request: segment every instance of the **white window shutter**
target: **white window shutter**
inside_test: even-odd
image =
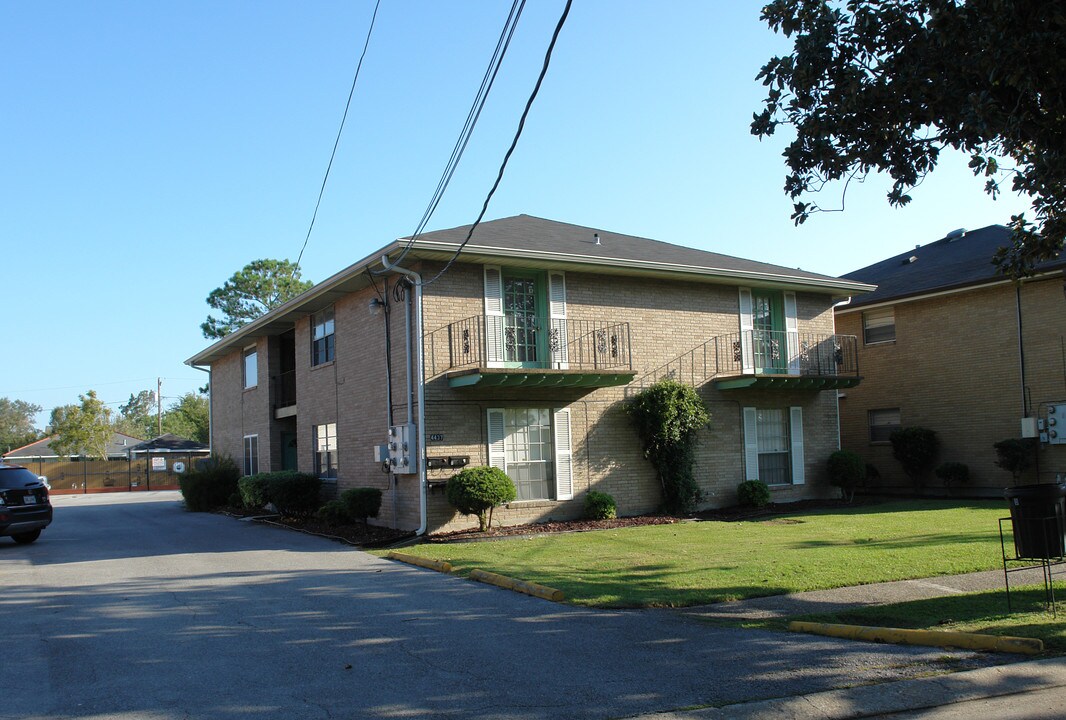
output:
[[[803,420],[801,407],[790,407],[790,420],[792,475],[793,484],[800,485],[805,483],[804,445],[803,438]]]
[[[571,445],[571,417],[569,409],[560,409],[553,412],[555,464],[556,500],[568,500],[573,498],[573,465]]]
[[[750,288],[740,287],[739,292],[740,342],[742,374],[753,374],[755,370],[754,365],[753,332],[753,313],[752,296]]]
[[[744,450],[745,480],[759,480],[758,445],[757,418],[757,410],[753,407],[744,407],[743,412]]]
[[[506,451],[505,444],[506,434],[504,414],[504,410],[499,408],[491,408],[487,410],[488,442],[488,463],[490,467],[496,467],[506,471]]]
[[[798,322],[798,309],[796,296],[795,292],[784,292],[785,327],[786,331],[789,374],[800,374],[801,370],[800,364]]]
[[[566,346],[568,339],[566,333],[566,274],[559,272],[550,272],[548,276],[548,322],[550,326],[548,337],[548,344],[551,349],[551,358],[552,368],[559,370],[565,370],[570,367],[569,362],[569,351]]]
[[[502,269],[498,266],[487,266],[484,269],[485,342],[486,362],[487,367],[502,367],[505,361],[504,338],[504,321]]]

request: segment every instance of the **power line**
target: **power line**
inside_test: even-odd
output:
[[[293,269],[291,277],[295,277],[314,226],[324,193],[325,188],[338,147],[362,65],[370,42],[381,0],[377,0],[367,33],[363,49],[357,64],[350,91],[340,125],[320,189],[314,210],[304,242]]]
[[[566,4],[555,29],[545,55],[543,64],[535,85],[522,113],[515,135],[505,155],[494,183],[485,199],[482,209],[477,218],[470,228],[465,238],[450,260],[446,264],[435,276],[428,281],[423,282],[423,286],[431,284],[440,278],[458,258],[486,213],[490,202],[502,179],[508,162],[516,147],[522,133],[528,115],[534,101],[537,96],[550,64],[551,57],[556,43],[570,10],[572,0],[567,0]]]
[[[506,54],[525,5],[525,0],[514,0],[498,40],[468,114],[439,181],[419,223],[396,260],[396,264],[402,263],[417,238],[425,228],[440,202],[455,172],[468,144]]]

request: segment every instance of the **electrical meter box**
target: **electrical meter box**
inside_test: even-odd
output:
[[[414,423],[390,426],[387,446],[391,471],[397,474],[412,474],[417,472],[416,435]]]
[[[1049,444],[1066,444],[1066,401],[1054,404],[1049,404],[1047,411],[1046,431]]]

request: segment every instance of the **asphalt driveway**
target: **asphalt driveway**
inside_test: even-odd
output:
[[[240,719],[275,718],[616,718],[651,712],[785,696],[926,674],[931,670],[996,663],[1005,659],[937,649],[871,645],[823,638],[720,628],[680,614],[656,611],[593,611],[557,604],[374,557],[326,540],[215,515],[186,513],[176,492],[56,497],[56,520],[35,545],[21,546],[0,538],[0,627],[4,627],[2,718]]]

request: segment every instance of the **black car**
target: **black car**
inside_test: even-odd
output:
[[[25,544],[32,543],[40,536],[41,530],[51,523],[53,516],[53,510],[49,500],[48,489],[36,474],[22,467],[0,463],[0,537],[9,536],[18,543]]]

